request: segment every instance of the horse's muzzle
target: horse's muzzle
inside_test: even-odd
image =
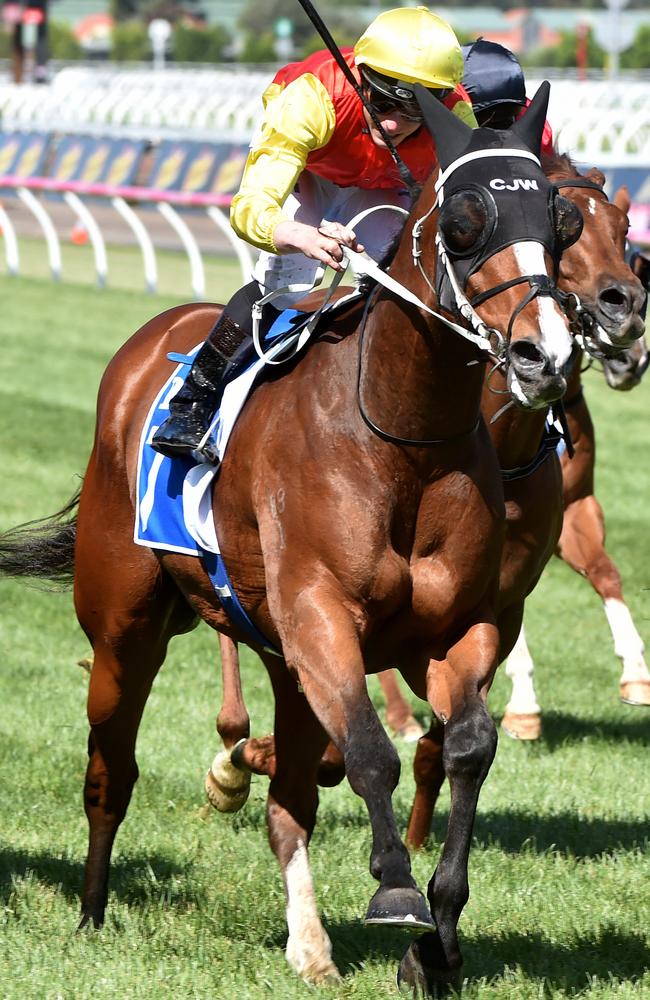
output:
[[[508,387],[515,401],[524,408],[538,409],[562,397],[567,386],[564,368],[558,371],[556,365],[536,344],[529,340],[521,339],[510,345],[509,352]]]
[[[650,354],[643,344],[637,341],[630,350],[624,350],[613,356],[603,358],[602,362],[605,378],[609,387],[619,391],[628,391],[636,387],[640,382],[650,363]]]
[[[644,334],[644,322],[642,316],[646,293],[638,280],[630,281],[614,280],[599,291],[592,314],[596,324],[596,333],[599,340],[603,339],[603,346],[626,347]],[[586,309],[590,311],[588,303],[582,302]]]

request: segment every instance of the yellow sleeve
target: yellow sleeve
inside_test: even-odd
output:
[[[460,101],[453,107],[453,113],[471,128],[477,128],[478,124],[472,106],[465,101]]]
[[[284,87],[272,84],[264,94],[265,116],[260,131],[252,142],[240,187],[231,204],[230,219],[233,229],[246,241],[262,249],[277,253],[272,238],[273,230],[285,217],[281,209],[305,166],[309,153],[326,145],[332,136],[335,125],[335,112],[331,98],[321,81],[311,74],[304,74]]]

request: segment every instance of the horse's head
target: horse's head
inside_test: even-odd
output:
[[[436,142],[441,169],[436,181],[437,233],[429,237],[430,245],[435,237],[438,250],[436,289],[441,306],[462,316],[477,329],[487,329],[507,367],[508,386],[515,400],[524,407],[540,407],[560,397],[566,389],[566,372],[571,362],[573,343],[554,280],[561,253],[580,233],[580,214],[569,204],[568,210],[540,167],[539,154],[550,86],[543,83],[523,118],[507,131],[468,128],[423,89],[417,92],[426,122]],[[421,255],[425,253],[424,224],[434,208],[414,225],[414,236],[422,235]]]
[[[610,356],[613,351],[629,345],[644,333],[644,323],[641,313],[645,300],[644,287],[625,261],[625,238],[628,226],[627,211],[629,200],[625,201],[625,192],[619,191],[611,203],[603,191],[604,177],[600,171],[593,169],[583,176],[579,175],[566,156],[544,164],[549,177],[568,199],[580,209],[584,222],[581,238],[566,250],[561,259],[558,285],[562,290],[573,294],[585,348],[591,353]]]
[[[603,371],[608,385],[612,388],[621,391],[628,391],[639,384],[650,363],[650,356],[645,337],[640,337],[628,348],[622,349],[602,358]]]

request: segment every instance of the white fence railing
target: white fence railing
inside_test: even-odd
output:
[[[116,187],[111,185],[40,178],[25,179],[6,176],[0,178],[0,189],[14,190],[25,207],[35,218],[46,242],[51,276],[56,281],[61,277],[61,250],[59,237],[44,200],[37,198],[35,192],[61,195],[87,234],[93,251],[97,283],[101,288],[106,284],[108,276],[108,259],[102,227],[86,199],[99,199],[112,207],[130,228],[141,251],[146,290],[156,292],[158,278],[155,248],[147,227],[132,205],[152,205],[175,232],[187,256],[190,267],[192,293],[197,300],[205,298],[206,287],[203,257],[191,228],[176,209],[180,207],[202,209],[228,242],[240,265],[243,285],[249,281],[253,262],[250,249],[231,229],[227,215],[221,210],[230,204],[230,197],[210,194],[162,191],[144,187]],[[7,268],[10,274],[17,275],[20,270],[20,255],[18,239],[11,217],[0,203],[0,227],[3,236]]]
[[[32,130],[56,134],[59,139],[69,133],[115,137],[129,136],[159,144],[166,138],[246,143],[259,123],[262,111],[261,94],[274,73],[271,68],[259,71],[233,67],[170,68],[158,71],[143,67],[129,70],[113,66],[69,66],[55,74],[49,86],[0,83],[0,121],[3,132],[27,133]],[[187,219],[178,209],[184,207],[199,210],[210,218],[239,262],[244,282],[250,279],[251,249],[232,233],[224,210],[231,198],[212,194],[160,191],[146,187],[111,188],[107,185],[42,178],[0,177],[0,189],[12,189],[36,221],[38,230],[46,241],[49,264],[53,278],[61,276],[61,245],[45,199],[39,196],[53,192],[60,194],[86,231],[92,246],[98,283],[106,283],[108,266],[100,214],[105,219],[108,204],[128,226],[141,252],[146,287],[153,292],[157,286],[156,249],[144,215],[137,206],[152,206],[157,218],[163,217],[175,234],[190,263],[192,292],[201,299],[205,289],[203,257]],[[559,149],[570,153],[579,163],[607,169],[611,192],[614,185],[628,182],[637,203],[632,206],[632,239],[650,245],[650,80],[578,81],[574,79],[553,79],[548,115]],[[18,239],[9,213],[0,204],[0,225],[3,235],[7,266],[15,274],[21,265]],[[536,92],[540,79],[529,79],[528,94]],[[94,198],[104,203],[104,213],[94,213]]]
[[[68,67],[58,72],[48,86],[0,84],[0,116],[4,130],[21,129],[97,132],[105,134],[134,134],[154,140],[172,135],[198,139],[248,141],[262,115],[261,94],[272,77],[273,70],[254,71],[234,66],[223,68],[120,69],[108,66],[96,69],[90,66]],[[553,79],[548,117],[563,150],[594,163],[647,165],[650,159],[650,73],[647,80],[587,81]],[[528,81],[528,94],[534,93],[541,79],[531,77]]]

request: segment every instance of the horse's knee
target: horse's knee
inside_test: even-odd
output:
[[[446,773],[449,778],[464,777],[481,780],[485,777],[495,755],[497,743],[497,732],[496,727],[483,702],[478,699],[466,706],[463,712],[455,719],[453,718],[447,723],[443,747],[443,761]]]
[[[354,791],[363,796],[365,791],[370,791],[379,784],[392,793],[399,781],[401,766],[398,754],[385,732],[377,716],[369,716],[365,723],[357,727],[348,740],[344,750],[345,771],[349,782]]]

